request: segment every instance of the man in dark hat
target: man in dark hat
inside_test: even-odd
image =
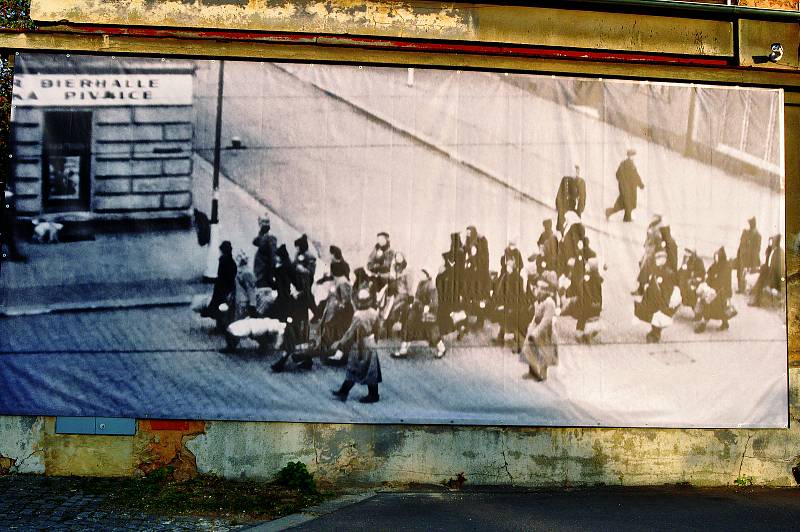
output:
[[[624,215],[623,222],[632,222],[632,212],[637,208],[637,189],[643,189],[644,185],[633,160],[636,151],[630,148],[627,152],[627,158],[621,162],[616,173],[619,193],[614,205],[605,211],[606,219],[618,212],[624,210]]]
[[[575,164],[575,176],[563,176],[558,189],[555,204],[558,215],[556,228],[558,232],[563,232],[566,212],[573,211],[580,217],[584,211],[586,200],[586,186],[585,181],[580,175],[580,166]]]
[[[380,291],[388,282],[394,260],[394,252],[391,248],[389,233],[381,231],[376,236],[377,240],[375,245],[369,256],[367,263],[367,271],[372,277],[373,300],[376,293]]]
[[[748,227],[743,230],[740,237],[740,241],[735,262],[735,266],[737,270],[737,293],[745,293],[745,277],[747,273],[758,271],[761,265],[760,256],[761,236],[756,227],[756,218],[753,217],[748,220]]]
[[[27,261],[27,257],[19,252],[16,242],[16,207],[14,195],[9,189],[4,190],[4,204],[0,206],[3,214],[2,219],[2,225],[0,225],[0,233],[3,233],[0,237],[0,249],[4,243],[8,250],[7,257],[0,257],[0,259],[15,262],[23,262]]]
[[[276,288],[275,273],[275,268],[277,247],[277,239],[270,232],[271,225],[269,215],[266,214],[258,219],[259,227],[259,233],[253,241],[253,245],[257,248],[254,258],[253,267],[254,273],[256,280],[256,286],[260,288],[265,287]]]
[[[202,317],[215,318],[219,317],[219,309],[220,305],[227,302],[235,286],[237,274],[237,264],[233,257],[231,242],[226,240],[219,245],[220,255],[218,265],[218,269],[211,300],[206,308],[202,310],[200,314]]]

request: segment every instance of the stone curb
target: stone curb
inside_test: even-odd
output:
[[[249,532],[276,532],[289,529],[342,509],[349,506],[361,503],[376,496],[377,492],[373,491],[369,491],[364,493],[345,495],[313,507],[309,508],[302,512],[290,515],[271,521],[259,524],[249,528],[243,529]]]

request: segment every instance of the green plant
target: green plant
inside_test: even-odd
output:
[[[308,470],[304,463],[299,461],[295,462],[290,462],[278,472],[276,483],[283,486],[296,489],[306,493],[317,493],[317,488],[313,476]]]
[[[753,477],[749,476],[739,476],[734,482],[734,484],[740,487],[744,487],[751,486],[753,485],[754,481]]]

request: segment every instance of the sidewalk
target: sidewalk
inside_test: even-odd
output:
[[[198,246],[195,231],[191,229],[134,233],[97,234],[95,240],[45,245],[41,244],[21,243],[22,252],[28,256],[28,263],[3,263],[0,273],[0,316],[10,316],[81,310],[188,304],[195,294],[209,292],[212,288],[202,283],[208,248]],[[243,249],[252,258],[256,249],[250,244],[258,229],[257,218],[267,210],[263,205],[226,177],[221,175],[220,200],[220,217],[223,239],[231,240],[235,250]],[[210,164],[197,155],[194,162],[194,207],[210,212],[212,171]],[[271,213],[273,232],[280,242],[293,242],[299,233],[275,215]]]

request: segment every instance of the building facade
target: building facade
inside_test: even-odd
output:
[[[63,54],[26,56],[18,55],[14,85],[12,122],[13,182],[17,211],[21,217],[45,217],[49,219],[125,220],[186,218],[192,203],[192,93],[194,65],[186,61],[134,61],[109,57],[79,58]]]

